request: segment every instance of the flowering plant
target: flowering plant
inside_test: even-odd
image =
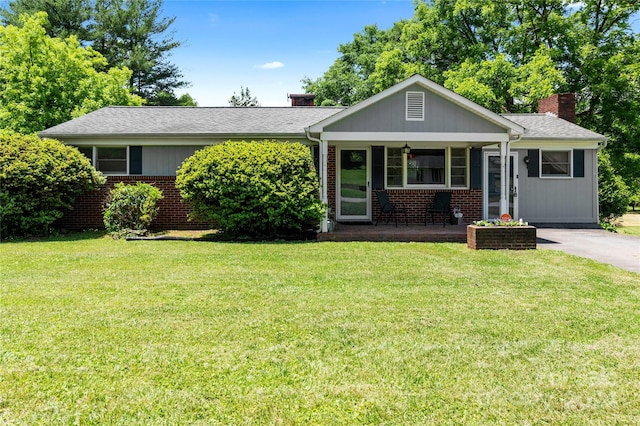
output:
[[[498,220],[494,221],[488,221],[483,220],[479,221],[474,221],[473,224],[477,226],[486,226],[484,227],[495,226],[513,227],[522,226],[528,226],[528,222],[525,222],[521,220],[517,221],[514,220],[510,221],[502,221]]]

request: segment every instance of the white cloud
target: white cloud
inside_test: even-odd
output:
[[[284,64],[278,61],[273,61],[275,62],[271,62],[260,65],[256,65],[255,68],[257,68],[267,70],[276,69],[281,68],[285,66]]]

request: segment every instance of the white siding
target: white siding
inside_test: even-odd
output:
[[[414,85],[401,92],[395,94],[323,129],[328,132],[454,132],[487,133],[505,133],[506,130],[466,109],[427,90],[418,85]],[[408,121],[406,113],[407,109],[407,92],[425,93],[424,104],[424,120],[416,121]]]
[[[177,170],[185,159],[194,154],[196,150],[204,148],[201,146],[182,146],[178,147],[172,146],[144,146],[142,153],[142,174],[148,176],[175,176]]]

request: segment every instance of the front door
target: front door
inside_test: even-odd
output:
[[[369,169],[368,165],[369,157],[367,148],[362,148],[358,149],[339,149],[339,161],[337,209],[337,219],[342,220],[370,220],[370,212]]]
[[[501,184],[500,155],[496,152],[485,152],[484,157],[483,216],[487,220],[494,220],[499,218],[503,212],[500,211],[500,192]],[[508,201],[509,207],[509,213],[514,220],[518,220],[518,165],[516,152],[510,152],[509,180],[510,184]]]

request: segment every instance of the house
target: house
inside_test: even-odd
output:
[[[64,218],[67,228],[82,228],[102,226],[101,204],[109,187],[117,181],[154,183],[166,193],[155,226],[179,228],[206,226],[187,222],[188,207],[180,204],[174,185],[176,171],[184,159],[202,147],[230,140],[251,140],[272,139],[301,142],[309,146],[314,155],[321,180],[321,199],[329,204],[338,222],[369,222],[377,213],[375,189],[386,189],[392,199],[408,206],[410,222],[424,222],[425,208],[437,191],[452,191],[452,206],[459,207],[467,220],[492,219],[506,213],[533,223],[598,224],[597,152],[606,142],[606,137],[575,125],[575,97],[571,94],[555,95],[540,102],[538,114],[497,114],[419,75],[416,75],[352,107],[331,107],[295,106],[298,101],[305,105],[313,105],[313,96],[291,95],[292,107],[269,108],[137,107],[107,107],[41,132],[39,136],[53,138],[77,147],[93,161],[94,166],[108,176],[107,186],[102,190],[79,199],[77,207]],[[321,230],[327,231],[327,220]]]

